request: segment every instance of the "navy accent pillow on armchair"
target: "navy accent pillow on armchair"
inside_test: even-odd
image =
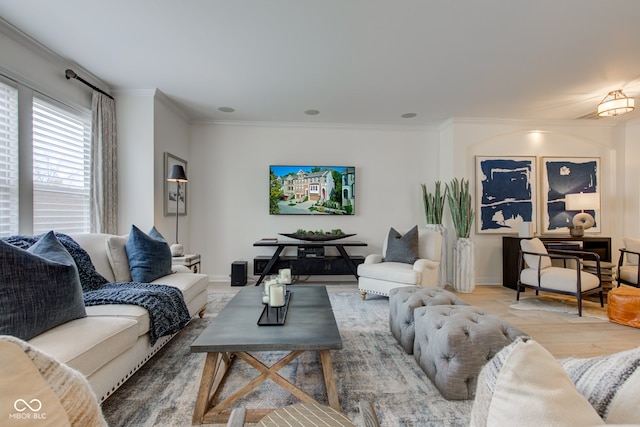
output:
[[[418,250],[419,246],[418,233],[418,228],[417,225],[403,235],[402,235],[393,228],[389,231],[384,262],[396,262],[412,264],[419,258]]]
[[[149,283],[156,279],[172,273],[172,259],[170,249],[168,244],[161,234],[153,227],[148,235],[143,232],[133,224],[125,246],[132,278],[133,282]]]
[[[27,250],[22,249],[0,240],[0,323],[0,334],[12,335],[24,340],[28,340],[51,328],[75,319],[86,317],[81,285],[76,265],[71,255],[58,240],[53,232],[49,232]]]

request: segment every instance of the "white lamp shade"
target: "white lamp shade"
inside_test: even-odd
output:
[[[600,208],[600,202],[599,193],[577,193],[573,194],[568,194],[565,196],[566,210],[575,211],[592,210],[596,210]]]

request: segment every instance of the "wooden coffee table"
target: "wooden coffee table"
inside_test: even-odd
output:
[[[258,326],[257,322],[263,309],[261,298],[263,286],[242,288],[237,294],[191,345],[191,352],[203,352],[207,353],[193,415],[192,424],[227,422],[230,415],[233,403],[250,392],[268,378],[303,402],[319,403],[310,395],[280,375],[278,371],[307,351],[319,351],[329,406],[337,410],[341,410],[338,397],[330,350],[342,349],[342,342],[325,286],[288,286],[291,296],[285,324],[281,326]],[[241,359],[260,372],[255,378],[223,400],[216,403],[222,383],[235,358]],[[271,366],[267,366],[249,353],[261,351],[290,351],[284,357]],[[247,409],[246,422],[257,422],[274,408]]]

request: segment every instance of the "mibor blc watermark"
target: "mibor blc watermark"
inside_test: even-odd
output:
[[[46,420],[46,413],[42,411],[43,407],[42,402],[38,399],[32,399],[28,401],[24,399],[17,399],[14,403],[14,408],[16,412],[9,414],[9,420]]]

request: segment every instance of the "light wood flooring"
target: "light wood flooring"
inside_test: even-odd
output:
[[[590,357],[618,352],[640,346],[640,329],[621,325],[597,318],[577,315],[577,303],[575,313],[560,313],[559,312],[518,310],[509,307],[516,302],[516,291],[500,286],[477,286],[472,294],[457,294],[464,301],[501,317],[539,342],[557,358],[574,357]],[[329,291],[358,292],[356,282],[307,282],[305,283],[326,284]],[[232,287],[227,283],[210,284],[210,292],[236,292],[241,287]],[[528,289],[521,297],[533,298],[535,294]],[[366,298],[383,298],[373,295]],[[602,313],[606,315],[606,303]],[[550,297],[557,297],[552,294],[546,294]]]

